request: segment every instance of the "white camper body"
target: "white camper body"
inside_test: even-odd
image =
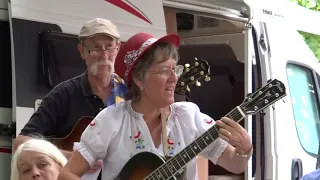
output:
[[[143,1],[133,0],[127,1],[93,0],[89,1],[61,0],[52,1],[46,0],[12,0],[8,2],[1,0],[0,5],[0,20],[11,32],[7,34],[11,40],[7,46],[11,45],[11,56],[6,59],[6,68],[13,71],[1,76],[12,74],[12,82],[0,76],[0,83],[11,88],[4,93],[0,93],[0,124],[4,124],[0,128],[13,123],[16,136],[33,113],[41,100],[52,88],[55,84],[78,74],[85,68],[76,51],[77,36],[84,21],[97,17],[102,17],[113,21],[117,26],[121,35],[121,41],[125,42],[133,34],[144,31],[159,37],[175,29],[182,38],[183,42],[180,48],[181,63],[192,63],[193,57],[205,58],[211,66],[211,81],[202,83],[201,87],[191,88],[191,100],[199,105],[201,110],[216,119],[224,115],[241,102],[243,96],[266,84],[268,79],[276,78],[286,85],[287,95],[284,99],[285,103],[280,101],[254,116],[249,116],[243,124],[252,137],[255,150],[245,174],[241,179],[249,180],[254,179],[270,180],[299,179],[302,175],[315,170],[319,139],[319,130],[317,126],[319,119],[319,66],[315,56],[296,30],[320,34],[320,25],[305,21],[315,22],[320,18],[320,14],[282,1],[251,2],[235,0],[154,0]],[[12,139],[9,126],[5,134],[0,132],[0,164],[0,179],[9,179],[10,173],[8,165],[11,157],[10,147]],[[51,75],[55,75],[50,68],[52,61],[57,62],[60,75],[56,79]],[[230,173],[217,173],[217,167],[210,166],[209,174],[213,176],[222,176]],[[1,73],[5,68],[1,65]],[[49,53],[55,53],[54,58]],[[299,79],[300,83],[292,80]],[[8,96],[13,98],[8,101]]]
[[[1,0],[0,3],[0,54],[1,58],[0,73],[0,107],[0,179],[9,179],[11,155],[12,151],[11,149],[12,145],[12,137],[11,128],[9,127],[13,120],[12,117],[12,102],[11,71],[10,38],[9,17],[7,5],[7,1]],[[14,126],[12,130],[16,128]]]

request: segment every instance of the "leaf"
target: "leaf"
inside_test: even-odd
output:
[[[310,9],[311,8],[317,7],[316,6],[316,0],[305,0],[306,4],[305,2],[305,7]]]
[[[300,31],[299,32],[306,43],[318,59],[319,61],[320,59],[320,35],[317,35]],[[320,0],[288,0],[291,2],[295,3],[308,9],[318,11],[320,12]]]

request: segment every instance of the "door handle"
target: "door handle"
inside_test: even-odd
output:
[[[300,180],[302,178],[303,174],[303,167],[302,162],[300,158],[296,158],[292,159],[291,175],[291,180]]]

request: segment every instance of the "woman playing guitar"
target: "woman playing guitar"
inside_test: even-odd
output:
[[[204,157],[234,173],[242,173],[245,169],[252,152],[252,145],[248,133],[236,122],[226,117],[216,121],[200,111],[198,106],[191,102],[174,102],[174,92],[178,78],[181,73],[181,67],[177,65],[178,59],[178,53],[177,49],[180,43],[180,38],[176,35],[171,34],[158,39],[147,33],[138,33],[129,39],[120,50],[116,58],[115,71],[127,81],[128,87],[127,101],[108,107],[99,113],[82,134],[80,142],[74,144],[75,150],[57,180],[67,180],[78,179],[99,159],[103,159],[103,167],[102,180],[117,179],[172,179],[182,174],[183,178],[190,180],[198,179],[195,155],[199,153]],[[194,141],[216,124],[219,128],[219,138],[213,138],[210,134],[202,137],[202,141]],[[159,169],[161,157],[171,157],[166,165]],[[183,149],[185,154],[179,154]],[[174,157],[178,152],[180,157]],[[191,143],[190,148],[185,149]]]

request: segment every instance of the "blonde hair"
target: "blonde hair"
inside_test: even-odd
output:
[[[67,163],[67,159],[57,147],[51,143],[45,140],[41,139],[30,139],[19,146],[12,158],[11,165],[11,175],[10,180],[19,180],[18,160],[20,155],[23,151],[32,151],[42,153],[49,156],[51,158],[62,167]]]

